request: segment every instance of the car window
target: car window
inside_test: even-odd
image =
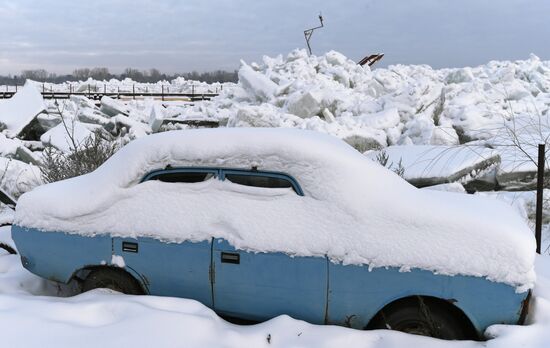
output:
[[[167,171],[154,174],[147,178],[146,180],[156,180],[164,182],[175,183],[195,183],[205,181],[215,176],[215,173],[211,172],[201,172],[185,171],[181,172],[177,171]]]
[[[225,179],[233,183],[248,186],[258,187],[265,188],[291,188],[298,194],[300,194],[294,184],[288,179],[283,176],[279,175],[260,174],[256,175],[252,174],[232,173],[225,173]]]

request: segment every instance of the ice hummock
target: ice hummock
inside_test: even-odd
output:
[[[44,144],[52,146],[65,153],[70,153],[81,147],[85,143],[88,138],[92,138],[95,136],[93,132],[84,125],[84,123],[71,119],[67,119],[49,130],[41,136],[40,140]]]
[[[7,136],[12,138],[17,136],[34,118],[46,108],[42,96],[32,82],[27,82],[12,98],[5,100],[0,100],[0,122],[4,128],[4,132]]]

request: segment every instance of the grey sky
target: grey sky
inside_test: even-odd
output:
[[[397,63],[412,64],[424,63],[437,67],[477,65],[495,59],[523,59],[534,53],[545,59],[550,59],[550,1],[546,0],[339,0],[327,1],[313,0],[295,1],[227,0],[218,1],[198,0],[0,0],[0,74],[18,74],[22,69],[43,68],[55,72],[69,72],[78,67],[106,66],[116,73],[126,67],[147,68],[155,67],[165,72],[224,69],[236,69],[240,58],[250,61],[259,61],[262,55],[285,54],[297,47],[304,47],[303,29],[318,25],[317,14],[322,10],[326,27],[314,33],[312,40],[314,54],[336,49],[356,61],[368,53],[385,52],[384,65]]]

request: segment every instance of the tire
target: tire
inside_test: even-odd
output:
[[[389,329],[407,333],[449,340],[460,340],[475,339],[465,323],[462,322],[464,318],[460,318],[454,311],[449,309],[448,305],[427,298],[419,297],[415,297],[391,304],[378,313],[369,325],[368,329]]]
[[[144,294],[143,290],[140,285],[132,276],[121,270],[107,268],[102,269],[98,269],[91,271],[82,284],[82,293],[94,289],[101,288],[105,288],[120,292],[125,294],[138,295]]]

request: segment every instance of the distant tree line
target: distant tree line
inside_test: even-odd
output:
[[[82,68],[76,69],[70,74],[59,74],[51,73],[43,69],[27,70],[22,71],[20,75],[16,75],[0,76],[0,85],[6,85],[23,84],[26,79],[29,79],[41,82],[60,83],[68,81],[81,81],[86,80],[90,77],[97,80],[122,79],[129,78],[138,82],[156,82],[161,80],[165,80],[169,81],[178,77],[184,77],[185,79],[205,82],[209,83],[220,82],[238,82],[237,71],[229,71],[219,70],[208,72],[200,72],[195,71],[188,73],[180,73],[170,74],[162,73],[157,69],[141,70],[133,68],[126,68],[121,74],[112,74],[107,67],[96,67],[94,68]]]

